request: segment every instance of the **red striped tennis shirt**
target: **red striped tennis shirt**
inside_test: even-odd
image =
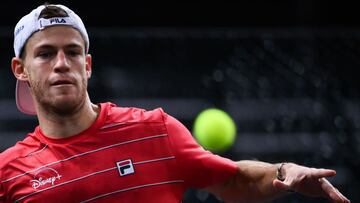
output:
[[[23,140],[7,150],[0,155],[0,177],[1,181],[0,194],[0,202],[33,202],[40,203],[59,202],[63,203],[82,202],[145,202],[149,203],[153,202],[180,203],[186,189],[195,187],[200,188],[222,181],[234,175],[237,170],[234,162],[206,151],[197,144],[188,130],[177,120],[159,109],[148,111],[136,108],[124,108],[118,107],[111,103],[101,103],[100,108],[100,114],[91,127],[79,134],[68,138],[60,139],[51,139],[45,136],[38,127]]]

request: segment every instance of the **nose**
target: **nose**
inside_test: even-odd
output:
[[[65,55],[64,51],[60,50],[57,54],[55,59],[56,61],[55,60],[54,71],[57,72],[65,72],[69,70],[70,68],[69,60],[67,58],[66,53]]]

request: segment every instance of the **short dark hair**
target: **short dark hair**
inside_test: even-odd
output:
[[[44,4],[45,7],[41,12],[39,16],[39,20],[41,18],[50,19],[48,18],[59,17],[68,17],[68,13],[67,15],[66,11],[59,7],[52,5]]]

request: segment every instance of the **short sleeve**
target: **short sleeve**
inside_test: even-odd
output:
[[[164,119],[167,129],[171,145],[183,177],[188,187],[192,187],[203,188],[226,180],[235,175],[237,171],[237,166],[235,162],[229,159],[214,154],[209,151],[205,150],[198,144],[189,131],[184,125],[172,116],[165,114]]]

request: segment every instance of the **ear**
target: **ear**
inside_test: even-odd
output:
[[[24,81],[28,81],[28,74],[24,67],[23,60],[17,57],[13,57],[11,63],[12,70],[15,77],[19,80]]]
[[[92,69],[92,58],[90,54],[87,54],[85,59],[86,61],[85,60],[86,65],[85,63],[86,72],[88,79],[91,77]]]

